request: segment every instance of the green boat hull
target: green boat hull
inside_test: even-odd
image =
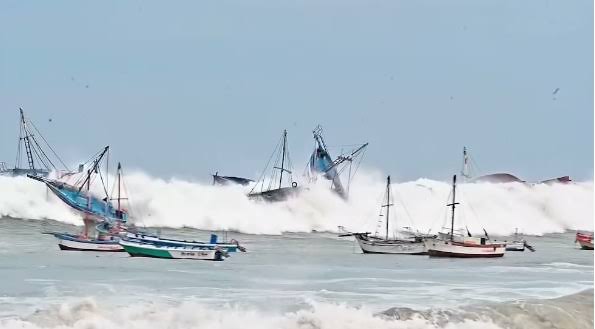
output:
[[[157,250],[146,248],[141,248],[134,246],[123,245],[125,251],[129,253],[131,256],[136,257],[143,257],[166,258],[171,259],[173,258],[171,254],[167,251],[165,250]]]

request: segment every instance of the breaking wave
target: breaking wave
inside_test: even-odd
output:
[[[162,227],[190,227],[208,230],[231,230],[255,234],[278,234],[285,232],[336,231],[340,225],[351,231],[375,231],[378,225],[378,213],[384,189],[384,178],[377,172],[360,172],[351,187],[349,200],[345,201],[331,192],[326,184],[312,185],[298,197],[279,203],[269,204],[251,201],[245,195],[250,188],[239,186],[213,186],[209,184],[182,180],[154,178],[142,173],[133,173],[126,176],[128,195],[131,200],[131,212],[135,223],[145,226]],[[461,184],[457,195],[461,195],[460,218],[456,221],[462,225],[467,225],[472,232],[480,233],[482,228],[495,235],[508,235],[518,228],[520,232],[537,235],[579,229],[593,229],[593,182],[577,182],[572,184],[528,185],[520,183],[485,183]],[[436,231],[446,224],[446,205],[450,190],[450,183],[424,179],[394,184],[396,223],[394,227],[413,226],[422,231]],[[24,177],[0,177],[0,215],[17,218],[38,219],[52,219],[72,224],[81,224],[80,218],[55,197],[40,183]]]
[[[95,299],[89,298],[50,306],[23,317],[16,316],[0,319],[0,328],[124,328],[128,329],[143,328],[205,328],[216,329],[257,328],[261,329],[274,328],[296,329],[371,328],[396,328],[407,329],[444,328],[492,329],[575,328],[593,328],[593,289],[576,294],[552,300],[500,303],[494,303],[468,307],[464,310],[453,310],[433,309],[421,311],[405,308],[393,308],[378,314],[364,307],[353,307],[343,304],[311,303],[304,308],[293,312],[274,313],[253,309],[247,309],[236,305],[210,306],[194,301],[172,302],[137,302],[118,307],[98,303]]]

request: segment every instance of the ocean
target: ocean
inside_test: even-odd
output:
[[[343,224],[348,229],[377,229],[378,200],[382,197],[382,179],[363,182],[348,202],[314,189],[310,195],[271,206],[240,200],[238,187],[214,187],[203,184],[173,180],[150,180],[148,176],[139,174],[128,181],[130,195],[134,196],[138,223],[164,236],[191,239],[207,239],[212,230],[226,230],[228,237],[238,239],[249,251],[235,254],[222,262],[133,258],[124,253],[61,252],[54,237],[41,233],[45,231],[79,232],[80,219],[34,182],[19,178],[1,178],[0,223],[0,328],[298,328],[302,329],[367,328],[593,328],[593,251],[579,250],[574,243],[574,229],[593,229],[592,182],[564,186],[524,186],[513,184],[472,184],[461,194],[474,205],[461,221],[472,224],[475,214],[495,239],[507,239],[517,226],[537,252],[509,252],[499,259],[437,259],[424,256],[388,255],[363,255],[352,238],[339,238],[337,225]],[[408,215],[423,231],[442,225],[444,206],[448,197],[448,183],[419,180],[396,185],[401,201],[409,206],[395,217],[403,222]]]

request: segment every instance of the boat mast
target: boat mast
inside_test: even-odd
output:
[[[284,168],[284,164],[286,151],[287,131],[285,130],[284,129],[283,136],[282,157],[281,167],[280,170],[279,189],[281,189],[282,185],[282,180]]]
[[[391,175],[387,176],[387,182],[386,193],[387,197],[386,200],[386,204],[382,205],[382,207],[386,207],[386,240],[390,239],[389,238],[389,209],[393,204],[390,203],[390,185],[391,183],[390,176]]]
[[[452,207],[451,223],[450,238],[451,241],[454,241],[454,229],[455,209],[455,205],[459,204],[456,200],[455,196],[456,190],[456,175],[453,175],[452,202],[453,203],[446,205]]]
[[[461,175],[462,175],[464,180],[470,178],[469,168],[468,159],[469,161],[467,150],[467,149],[464,145],[463,150],[463,167],[461,171]]]
[[[30,142],[29,135],[28,131],[26,127],[26,122],[22,108],[19,108],[22,128],[21,128],[24,133],[24,137],[22,137],[25,147],[29,168],[29,169],[34,170],[35,170],[34,162],[32,154]]]
[[[118,169],[117,167],[118,173],[118,192],[117,205],[117,209],[119,213],[121,210],[121,163],[118,163]]]
[[[389,236],[389,222],[390,196],[390,176],[391,175],[387,176],[387,193],[386,220],[386,240],[388,240]]]

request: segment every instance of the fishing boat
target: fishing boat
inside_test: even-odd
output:
[[[343,198],[347,198],[349,190],[349,185],[353,175],[357,171],[357,167],[352,172],[352,165],[355,159],[361,159],[360,154],[361,156],[369,143],[365,143],[352,150],[351,152],[342,154],[333,161],[322,134],[322,126],[317,126],[313,131],[315,143],[314,150],[309,159],[307,175],[310,182],[316,182],[319,176],[331,182],[331,189]],[[344,188],[339,175],[349,167],[347,188]]]
[[[506,251],[521,251],[521,252],[525,250],[525,248],[533,252],[535,251],[534,247],[528,244],[526,240],[518,233],[518,228],[516,228],[514,234],[513,241],[509,242],[505,241],[503,242],[506,242]]]
[[[158,237],[159,236],[148,234],[127,232],[125,238],[129,241],[137,242],[147,244],[152,244],[156,246],[173,247],[193,247],[205,249],[218,249],[218,248],[227,252],[238,252],[236,251],[246,252],[246,248],[240,245],[240,244],[237,240],[233,239],[228,242],[218,242],[218,236],[214,234],[211,234],[211,238],[209,242],[192,241]]]
[[[77,235],[65,233],[49,232],[59,240],[58,244],[61,250],[98,251],[124,251],[118,243],[120,237],[119,232],[113,232],[114,228],[124,225],[128,219],[128,214],[121,206],[121,184],[121,164],[118,164],[117,178],[117,199],[112,199],[107,193],[106,182],[103,178],[99,167],[109,148],[107,146],[94,160],[84,176],[78,178],[78,183],[70,184],[63,181],[32,175],[27,175],[32,179],[43,182],[61,200],[83,216],[83,231]],[[90,187],[95,175],[99,174],[106,197],[102,198],[92,194]],[[107,232],[97,229],[102,223],[108,227]],[[117,208],[112,205],[112,200],[117,200]]]
[[[224,251],[218,248],[216,249],[208,249],[200,247],[184,246],[159,246],[149,243],[144,243],[125,239],[121,239],[119,243],[130,256],[137,257],[147,257],[171,259],[186,259],[203,260],[222,261],[226,255]]]
[[[391,201],[391,179],[388,175],[385,195],[386,199],[385,203],[380,207],[385,208],[385,214],[384,216],[386,220],[385,233],[385,237],[372,236],[369,232],[363,233],[342,234],[341,236],[345,236],[350,235],[354,236],[364,254],[398,254],[421,255],[427,254],[425,248],[424,237],[408,230],[406,235],[390,239],[389,235],[390,213],[390,207],[395,206]]]
[[[454,228],[455,224],[455,207],[459,204],[456,200],[456,176],[454,174],[452,188],[452,202],[446,206],[451,207],[451,224],[449,233],[440,233],[436,239],[426,239],[425,242],[426,249],[430,257],[441,257],[472,258],[502,257],[506,250],[506,243],[492,242],[484,229],[485,237],[473,237],[467,230],[467,236],[460,234],[455,234]]]
[[[119,243],[119,239],[113,236],[109,236],[98,238],[90,238],[82,236],[65,233],[55,232],[47,232],[44,234],[50,234],[59,240],[58,245],[60,250],[69,251],[85,251],[108,252],[123,252],[124,248]]]
[[[593,232],[586,232],[580,231],[576,233],[575,243],[579,244],[581,249],[586,250],[592,250],[594,249],[593,242]]]
[[[72,174],[64,176],[60,179],[51,179],[39,176],[31,175],[26,176],[30,178],[44,183],[59,199],[72,208],[83,215],[84,220],[100,222],[105,220],[112,221],[118,220],[123,222],[127,222],[127,214],[118,209],[111,204],[106,185],[106,179],[100,169],[100,165],[105,158],[109,150],[109,146],[107,146],[89,161],[90,167],[84,175],[76,177],[76,175]],[[99,197],[92,193],[90,189],[91,184],[94,180],[95,176],[100,176],[100,178],[105,196]],[[75,183],[69,183],[66,179],[75,178]],[[84,164],[82,164],[79,171],[83,172]]]
[[[249,199],[261,200],[269,202],[276,202],[283,201],[298,194],[300,190],[298,186],[297,182],[293,181],[292,174],[292,167],[288,149],[287,138],[287,130],[284,130],[280,140],[266,166],[260,178],[248,194]],[[272,173],[268,181],[268,186],[265,188],[265,176],[270,166],[272,157],[277,154],[275,161],[272,166]],[[284,172],[288,185],[284,186]]]
[[[9,176],[24,176],[29,175],[41,177],[48,177],[50,170],[61,171],[69,171],[67,167],[47,141],[31,121],[25,117],[23,109],[19,108],[20,115],[19,122],[19,135],[15,165],[12,169],[4,162],[0,162],[0,175]],[[27,161],[27,168],[22,167],[23,151]],[[58,169],[58,162],[62,165],[64,169]],[[50,159],[51,154],[54,160]],[[41,146],[45,144],[45,149]],[[41,137],[38,140],[37,136]]]

